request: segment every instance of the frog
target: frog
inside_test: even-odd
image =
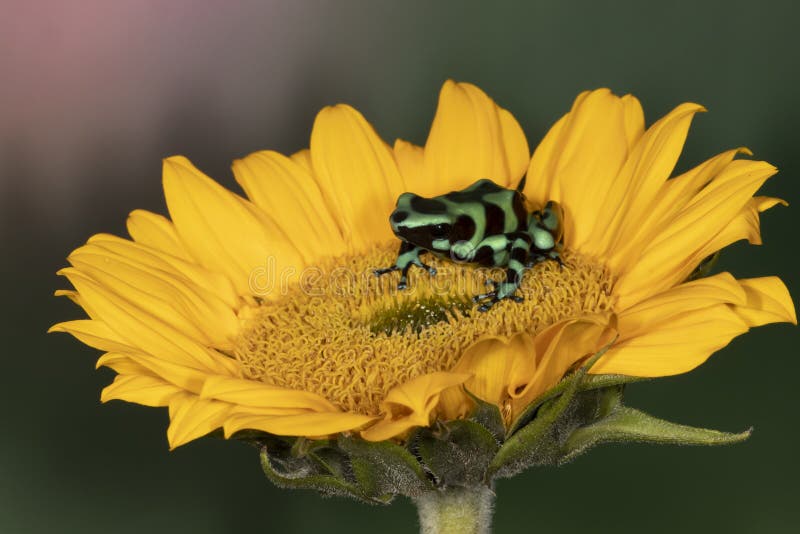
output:
[[[515,189],[508,189],[487,178],[479,179],[464,189],[428,198],[407,191],[398,197],[395,208],[388,218],[393,234],[401,241],[395,265],[374,270],[375,277],[399,270],[401,274],[397,287],[399,291],[408,287],[408,273],[412,265],[425,270],[433,277],[437,270],[419,259],[424,253],[455,262],[505,269],[505,279],[500,282],[489,279],[486,284],[493,286],[492,290],[472,297],[481,312],[489,311],[497,302],[507,299],[522,303],[523,297],[517,294],[524,272],[541,261],[554,260],[563,268],[563,208],[551,199],[542,208],[528,212],[524,191],[527,176],[523,176]]]

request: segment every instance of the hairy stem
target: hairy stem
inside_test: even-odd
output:
[[[491,530],[491,523],[495,493],[485,485],[468,488],[452,488],[427,492],[416,498],[415,502],[417,506],[422,534],[488,534]]]

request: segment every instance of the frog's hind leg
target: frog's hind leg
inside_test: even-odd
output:
[[[526,262],[529,254],[531,243],[530,237],[526,234],[518,234],[514,240],[511,247],[506,273],[506,279],[502,282],[496,282],[490,279],[489,283],[494,287],[493,291],[472,297],[475,302],[485,301],[478,308],[478,310],[484,312],[489,310],[496,303],[503,299],[509,298],[517,302],[523,302],[523,297],[515,294],[521,282],[526,266]]]
[[[401,290],[407,288],[407,274],[413,264],[426,270],[432,276],[436,274],[436,270],[424,263],[419,259],[419,255],[428,251],[405,241],[401,241],[400,247],[395,265],[387,268],[377,269],[373,271],[376,277],[387,273],[399,270],[401,271],[401,276],[397,287]]]

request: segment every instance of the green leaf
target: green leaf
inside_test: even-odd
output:
[[[751,435],[751,430],[736,434],[682,425],[665,421],[629,407],[619,407],[611,415],[587,426],[575,430],[565,442],[561,463],[569,461],[597,444],[609,442],[630,442],[687,445],[723,445],[737,443],[745,440]]]
[[[482,425],[472,420],[455,420],[440,425],[438,429],[424,429],[416,435],[413,445],[422,462],[435,477],[437,486],[444,488],[456,486],[463,487],[471,487],[485,482],[488,467],[499,447],[497,439]]]
[[[349,455],[353,472],[358,483],[364,493],[374,499],[387,503],[396,493],[412,497],[434,488],[419,462],[411,452],[397,444],[388,441],[370,442],[357,437],[341,435],[338,440],[339,448]]]

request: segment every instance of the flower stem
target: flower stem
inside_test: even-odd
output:
[[[476,487],[464,488],[452,488],[427,492],[415,499],[420,520],[421,534],[488,534],[490,531],[495,493],[490,488],[481,485]]]

